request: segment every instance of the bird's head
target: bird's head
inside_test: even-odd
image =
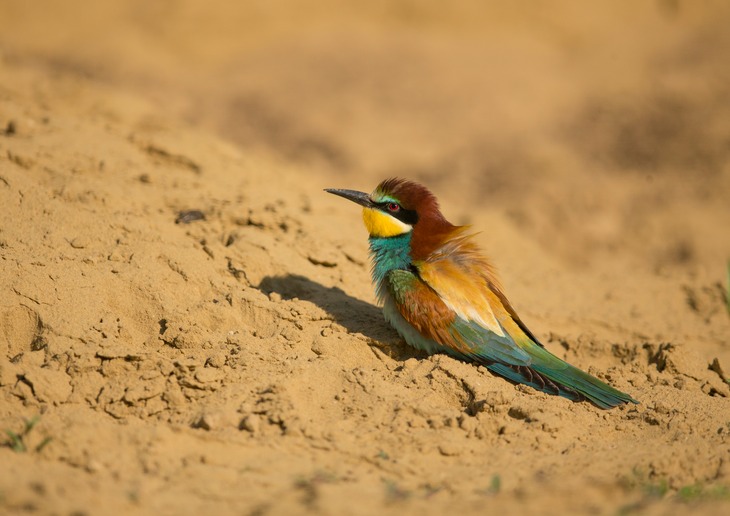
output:
[[[393,178],[381,182],[371,194],[352,190],[334,189],[326,189],[327,192],[343,197],[363,206],[363,220],[371,238],[387,238],[403,235],[411,232],[420,233],[420,229],[430,229],[431,233],[446,228],[454,228],[451,224],[447,222],[440,212],[436,198],[426,187],[414,182],[397,178]]]

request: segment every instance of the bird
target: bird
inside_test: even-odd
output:
[[[577,401],[587,400],[603,410],[639,401],[552,354],[524,324],[505,295],[493,265],[477,244],[469,226],[454,225],[445,218],[433,193],[420,183],[400,178],[390,178],[381,182],[371,194],[347,189],[324,189],[329,193],[342,197],[362,206],[362,217],[369,235],[369,245],[372,268],[371,273],[378,302],[382,305],[385,319],[410,346],[430,354],[444,353],[457,359],[482,365],[493,373],[517,384],[525,384],[539,391]]]

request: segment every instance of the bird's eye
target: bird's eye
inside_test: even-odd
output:
[[[387,204],[387,208],[389,212],[395,213],[399,211],[401,209],[400,208],[399,204],[392,202],[391,202]]]

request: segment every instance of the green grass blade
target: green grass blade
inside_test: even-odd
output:
[[[727,265],[726,288],[725,297],[726,303],[726,307],[728,311],[729,314],[730,312],[730,261],[729,259]]]
[[[18,452],[23,452],[27,451],[25,444],[24,444],[22,436],[11,431],[6,429],[5,432],[9,436],[10,440],[6,443],[13,451]]]

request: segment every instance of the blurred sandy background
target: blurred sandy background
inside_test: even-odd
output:
[[[365,2],[18,1],[0,1],[0,343],[0,427],[18,433],[27,419],[40,416],[24,454],[0,447],[0,506],[11,512],[121,512],[322,513],[522,511],[673,514],[681,511],[717,513],[730,497],[729,319],[726,307],[730,228],[730,4],[719,1],[578,2],[380,1]],[[408,351],[373,306],[365,238],[356,209],[321,193],[326,186],[368,190],[392,174],[420,180],[437,193],[451,221],[474,224],[520,314],[553,351],[637,396],[642,405],[607,412],[515,387],[478,367]],[[207,220],[175,225],[181,209],[200,209]]]

